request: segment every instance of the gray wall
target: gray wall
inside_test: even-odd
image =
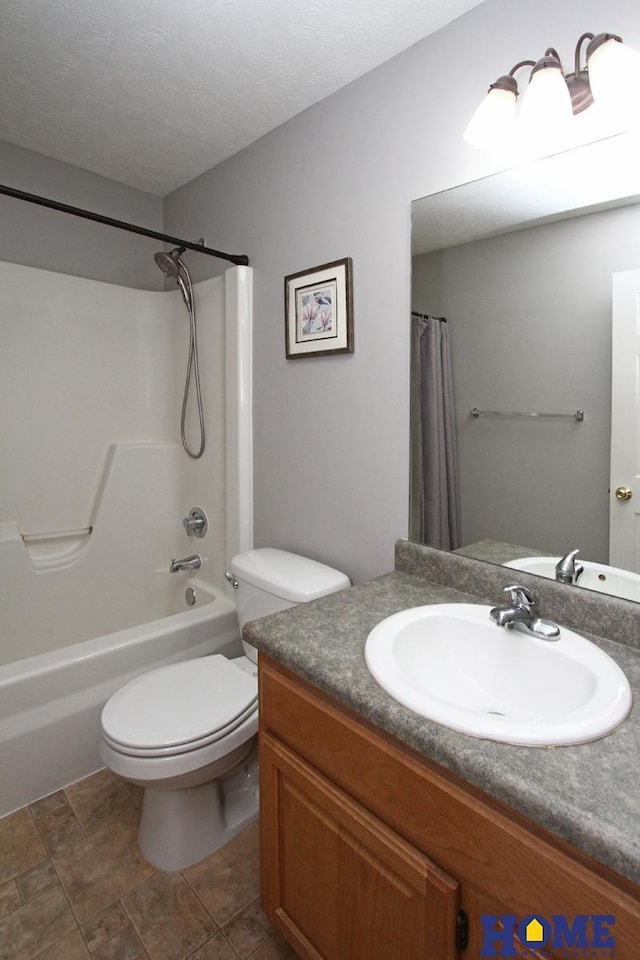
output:
[[[268,135],[233,158],[167,197],[165,204],[165,227],[180,235],[205,235],[212,246],[249,254],[254,271],[255,337],[255,544],[287,547],[336,565],[358,581],[393,568],[393,540],[408,533],[409,416],[410,200],[495,171],[500,164],[463,143],[461,133],[488,85],[521,58],[537,58],[552,43],[570,65],[578,36],[585,30],[613,30],[639,48],[640,28],[635,0],[611,0],[604,18],[600,0],[488,0],[465,16]],[[354,264],[355,352],[352,356],[284,360],[283,279],[287,274],[350,255]]]
[[[147,289],[163,289],[162,275],[153,262],[153,252],[161,246],[155,241],[5,196],[0,196],[0,260],[132,287]],[[161,198],[0,140],[0,184],[162,232],[162,202]]]
[[[640,265],[640,207],[636,205],[583,216],[425,255],[413,259],[412,308],[447,317],[451,337],[461,482],[463,544],[489,537],[527,546],[555,555],[577,546],[586,559],[608,562],[609,466],[611,395],[611,309],[612,273]],[[475,420],[468,415],[474,405],[482,409],[558,411],[585,410],[585,422],[544,420]]]

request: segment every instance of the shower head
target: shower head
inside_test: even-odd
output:
[[[177,247],[168,253],[162,251],[158,252],[154,255],[154,259],[159,268],[168,276],[175,279],[179,278],[179,274],[181,264],[180,257],[186,248]]]
[[[181,291],[183,299],[188,310],[192,309],[191,283],[189,273],[185,265],[181,259],[181,254],[185,251],[186,247],[177,247],[167,253],[163,251],[158,252],[154,255],[154,259],[159,268],[169,277],[175,280]],[[183,274],[188,278],[188,285],[184,283]]]

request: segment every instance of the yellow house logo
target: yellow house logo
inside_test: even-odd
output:
[[[548,948],[562,950],[562,957],[568,960],[580,960],[587,955],[590,960],[615,960],[615,937],[612,932],[616,917],[609,915],[578,915],[571,917],[559,914],[548,918],[541,915],[529,915],[523,918],[508,914],[503,915],[483,914],[481,918],[483,936],[480,957],[494,960],[512,958],[531,958],[530,949]]]
[[[534,944],[541,945],[544,940],[544,928],[541,922],[534,916],[525,927],[525,945]]]

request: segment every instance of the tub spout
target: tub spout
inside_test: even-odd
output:
[[[176,573],[183,570],[198,569],[202,566],[202,560],[200,555],[196,554],[180,560],[171,559],[169,571],[172,573]]]

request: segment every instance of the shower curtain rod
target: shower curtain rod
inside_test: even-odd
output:
[[[102,215],[40,196],[22,191],[0,184],[0,193],[10,197],[39,205],[116,228],[141,235],[176,246],[202,253],[220,259],[229,261],[237,265],[249,265],[249,258],[245,255],[237,255],[221,252],[196,242],[185,240]]]

